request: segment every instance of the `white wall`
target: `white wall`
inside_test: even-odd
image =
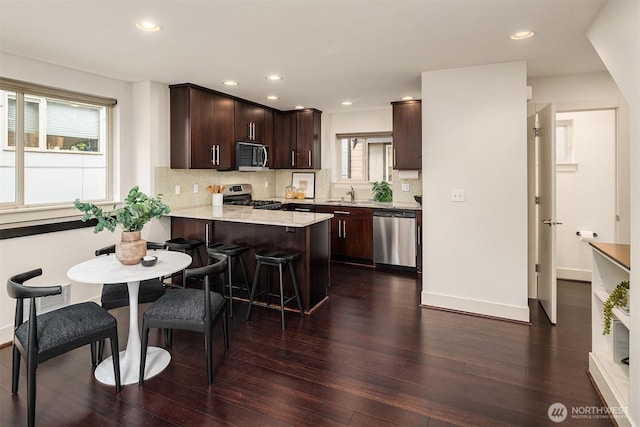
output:
[[[615,110],[595,110],[566,113],[557,113],[556,120],[568,120],[572,121],[573,135],[574,159],[577,165],[575,169],[565,170],[560,167],[556,173],[556,198],[557,204],[556,217],[563,224],[556,228],[557,244],[557,256],[556,261],[558,278],[573,280],[591,281],[592,260],[592,250],[588,243],[581,240],[575,233],[580,230],[591,230],[598,234],[596,241],[609,242],[616,242],[616,185],[615,166],[616,143]]]
[[[136,160],[143,156],[145,165],[150,161],[148,151],[141,156],[134,156],[133,134],[140,134],[135,132],[136,124],[133,120],[132,105],[140,103],[133,103],[132,87],[130,83],[124,82],[24,58],[0,52],[0,76],[95,95],[116,98],[118,103],[114,111],[114,117],[117,124],[115,131],[114,164],[119,178],[115,183],[115,197],[119,198],[137,183],[135,178]],[[10,276],[34,268],[43,267],[43,276],[33,283],[67,283],[66,271],[73,265],[92,256],[95,249],[114,243],[119,236],[106,232],[94,235],[91,228],[38,235],[29,237],[0,240],[0,276],[3,282]],[[4,289],[0,291],[0,344],[11,340],[15,301],[9,298]],[[100,288],[87,285],[71,284],[71,303],[98,298],[100,294]],[[163,237],[167,231],[166,221],[154,221],[144,230],[145,236]],[[153,141],[163,147],[168,147],[168,136],[160,135],[158,139],[167,138],[161,141]],[[138,141],[148,144],[144,139],[152,138],[157,134],[151,133]],[[149,122],[149,127],[156,125]]]
[[[630,131],[630,164],[635,166],[630,169],[631,231],[631,266],[640,266],[640,230],[638,226],[640,222],[640,168],[636,166],[640,164],[640,1],[618,1],[610,0],[586,33],[588,37],[609,71],[629,105]],[[629,367],[630,389],[629,402],[640,402],[640,364],[634,363]],[[640,311],[632,308],[630,318],[630,329],[640,332]],[[640,425],[640,405],[630,404],[630,421],[632,425]],[[640,353],[640,341],[636,332],[630,336],[630,353],[637,357]],[[640,292],[630,292],[630,307],[640,307]],[[632,267],[630,277],[631,284],[640,283],[640,275],[637,268]]]
[[[426,208],[423,220],[423,279],[422,304],[523,321],[529,321],[527,294],[527,199],[526,70],[524,61],[427,72],[422,73],[423,165],[423,204]],[[451,202],[451,189],[464,189],[466,202]]]

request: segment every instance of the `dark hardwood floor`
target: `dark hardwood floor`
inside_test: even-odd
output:
[[[44,363],[38,368],[37,417],[38,425],[127,426],[199,425],[278,426],[342,426],[551,425],[612,425],[604,418],[578,419],[571,416],[572,408],[603,406],[586,373],[590,343],[589,285],[562,281],[559,285],[559,325],[551,326],[536,301],[530,301],[532,326],[419,307],[421,282],[413,275],[333,265],[329,301],[304,320],[288,312],[286,332],[280,331],[280,313],[256,307],[249,322],[245,322],[246,305],[237,302],[230,325],[230,351],[223,353],[221,327],[216,327],[214,384],[207,386],[203,338],[197,333],[175,331],[170,367],[141,386],[126,385],[120,394],[95,380],[91,372],[89,348],[82,348]],[[0,349],[0,426],[26,425],[26,380],[22,374],[19,394],[12,397],[10,387],[11,348]],[[547,414],[550,404],[564,403],[570,416],[561,424],[552,423]],[[125,345],[128,326],[128,309],[113,310],[119,321],[121,346]],[[151,341],[157,345],[161,335],[152,330]]]

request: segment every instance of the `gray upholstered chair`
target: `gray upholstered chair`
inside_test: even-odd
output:
[[[24,282],[42,274],[41,268],[10,277],[7,283],[7,292],[10,297],[16,299],[15,324],[13,346],[12,379],[12,393],[16,394],[18,390],[21,357],[25,357],[27,368],[27,402],[29,426],[33,426],[35,422],[36,382],[36,371],[40,363],[87,344],[91,345],[92,366],[96,366],[97,362],[96,358],[95,343],[106,338],[110,339],[114,363],[114,373],[117,393],[121,388],[118,349],[117,324],[116,319],[103,308],[93,302],[88,302],[66,306],[49,312],[38,315],[36,311],[36,298],[62,293],[61,286],[33,287],[25,286]],[[24,321],[24,299],[30,299],[29,317],[28,321]]]
[[[150,306],[143,315],[142,336],[142,342],[139,383],[143,384],[149,333],[149,328],[163,328],[165,332],[165,343],[168,350],[172,345],[172,329],[192,330],[203,333],[205,338],[205,346],[207,361],[208,384],[213,382],[212,357],[212,330],[215,323],[222,317],[225,350],[229,347],[227,316],[227,307],[224,296],[217,292],[211,291],[211,276],[217,275],[221,282],[221,287],[224,288],[226,272],[228,265],[228,256],[221,254],[210,254],[211,264],[201,267],[184,270],[184,281],[194,278],[203,279],[204,289],[181,288],[170,290]]]

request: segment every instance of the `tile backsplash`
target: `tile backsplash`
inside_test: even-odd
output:
[[[156,167],[154,171],[154,194],[161,194],[162,200],[173,209],[177,209],[207,205],[211,203],[211,195],[207,190],[207,186],[212,185],[251,184],[253,189],[253,199],[267,199],[275,197],[284,197],[284,190],[286,186],[291,185],[291,170],[275,170],[260,172],[243,172],[231,171],[219,172],[214,170],[184,169],[172,169],[168,167]],[[317,175],[315,181],[316,188],[315,192],[317,197],[326,197],[328,188],[326,177],[330,174],[325,170],[312,171]],[[176,194],[176,187],[179,187],[180,194]],[[194,190],[197,184],[198,190],[197,194]]]
[[[293,170],[274,170],[259,172],[243,172],[231,171],[219,172],[214,170],[184,169],[172,169],[168,167],[156,167],[154,171],[154,194],[160,194],[163,201],[173,209],[179,209],[207,205],[211,204],[211,195],[207,190],[207,186],[216,184],[220,185],[243,184],[252,184],[254,199],[267,199],[277,197],[284,197],[284,190],[286,186],[291,185]],[[349,184],[331,182],[331,170],[327,169],[312,171],[301,171],[315,173],[315,198],[341,198],[349,188]],[[398,171],[394,171],[392,185],[394,202],[414,202],[413,196],[422,194],[422,183],[420,179],[401,180],[398,176]],[[370,183],[354,185],[356,199],[363,200],[372,198]],[[402,191],[402,184],[409,185],[409,191]],[[179,187],[179,194],[176,194],[176,187]],[[197,184],[198,192],[194,191]]]

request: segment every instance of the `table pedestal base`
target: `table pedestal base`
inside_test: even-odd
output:
[[[158,374],[167,367],[171,359],[170,353],[163,349],[158,347],[148,347],[145,368],[145,380]],[[126,351],[119,352],[120,361],[121,383],[123,385],[138,383],[139,379],[139,374],[140,358],[126,358]],[[99,363],[95,371],[95,377],[102,383],[111,385],[115,385],[115,381],[112,356]]]

